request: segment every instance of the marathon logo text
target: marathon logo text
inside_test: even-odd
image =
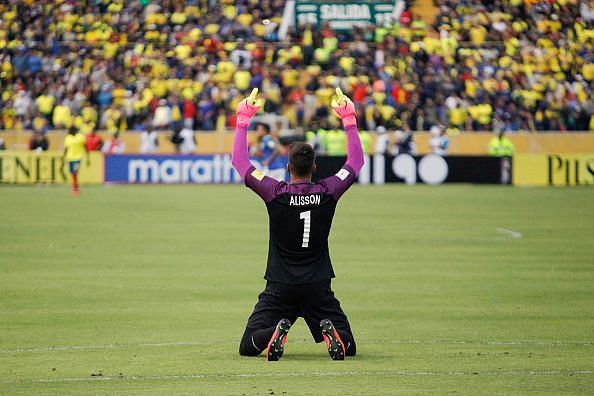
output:
[[[119,183],[163,183],[168,184],[185,183],[208,184],[233,183],[240,182],[240,177],[232,167],[230,155],[195,155],[183,156],[161,155],[111,155],[105,157],[105,181]]]

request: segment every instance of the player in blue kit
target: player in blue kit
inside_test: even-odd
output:
[[[348,148],[347,161],[337,174],[314,183],[310,180],[316,169],[314,151],[308,144],[297,142],[290,145],[288,170],[290,175],[290,183],[273,179],[257,169],[249,162],[247,143],[247,128],[253,115],[257,113],[261,104],[256,98],[258,89],[254,89],[249,97],[238,104],[232,163],[249,188],[262,198],[266,205],[269,217],[269,240],[268,259],[265,277],[267,282],[249,319],[240,344],[239,354],[253,357],[265,351],[267,360],[279,360],[283,353],[288,331],[298,317],[304,318],[316,342],[325,341],[331,358],[337,361],[356,354],[356,345],[348,320],[331,288],[331,280],[334,275],[328,247],[328,239],[335,210],[338,200],[354,182],[363,164],[363,153],[357,129],[354,104],[337,88],[337,98],[331,103],[337,115],[341,118],[346,131]]]
[[[256,126],[256,130],[258,141],[256,156],[260,161],[264,169],[267,176],[280,181],[284,181],[286,177],[286,171],[285,166],[280,156],[282,153],[281,145],[277,139],[271,135],[270,125],[263,123],[258,123]]]

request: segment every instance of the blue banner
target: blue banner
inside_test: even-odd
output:
[[[211,184],[228,183],[240,183],[241,179],[231,164],[231,157],[228,153],[219,155],[106,155],[105,160],[105,182],[110,183],[163,183],[167,184],[184,183]]]
[[[199,155],[105,155],[105,183],[130,183],[137,184],[152,183],[175,184],[181,183],[212,184],[241,183],[241,178],[231,165],[231,154]],[[259,163],[252,161],[256,167],[260,168]],[[282,156],[283,162],[286,163],[286,156]]]

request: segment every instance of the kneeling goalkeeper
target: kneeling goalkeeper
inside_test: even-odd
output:
[[[269,246],[267,267],[265,275],[267,282],[248,321],[239,349],[240,355],[255,356],[265,351],[267,360],[275,361],[281,358],[289,329],[298,317],[304,318],[316,342],[325,341],[331,358],[337,361],[356,354],[356,345],[348,320],[331,288],[331,280],[334,276],[328,246],[328,239],[335,210],[338,200],[354,182],[363,164],[363,153],[357,129],[354,104],[337,88],[337,97],[332,103],[335,112],[341,118],[347,134],[348,150],[347,161],[339,172],[332,176],[314,183],[310,180],[316,169],[314,150],[308,144],[297,142],[290,145],[288,169],[291,183],[276,180],[255,169],[249,161],[247,143],[247,129],[251,118],[259,109],[261,102],[256,99],[258,89],[254,89],[249,97],[239,103],[237,113],[237,124],[233,146],[232,164],[245,181],[246,185],[262,198],[266,204],[269,217]]]

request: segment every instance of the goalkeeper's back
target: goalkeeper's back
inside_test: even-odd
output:
[[[267,268],[265,277],[268,281],[289,284],[305,284],[328,280],[334,276],[328,249],[328,238],[337,202],[344,192],[353,184],[363,164],[363,153],[356,123],[354,104],[337,88],[337,97],[331,103],[336,114],[342,119],[347,134],[347,161],[337,174],[315,183],[311,182],[312,175],[316,170],[315,153],[312,147],[305,143],[296,142],[290,146],[288,170],[291,176],[291,184],[268,177],[250,163],[247,148],[247,131],[251,118],[259,110],[262,103],[257,97],[258,89],[254,88],[249,96],[238,104],[237,123],[233,145],[232,164],[245,181],[246,185],[259,195],[265,202],[268,210],[270,236]]]
[[[245,175],[245,183],[265,201],[269,217],[269,239],[268,260],[265,278],[270,281],[288,284],[306,284],[326,280],[334,277],[328,246],[328,239],[337,202],[344,192],[352,185],[356,178],[356,172],[350,165],[346,164],[337,174],[314,183],[305,178],[294,178],[294,171],[291,171],[294,179],[291,184],[273,179],[252,167]],[[291,163],[295,166],[303,157],[314,156],[312,147],[304,143],[294,143],[290,149]]]

